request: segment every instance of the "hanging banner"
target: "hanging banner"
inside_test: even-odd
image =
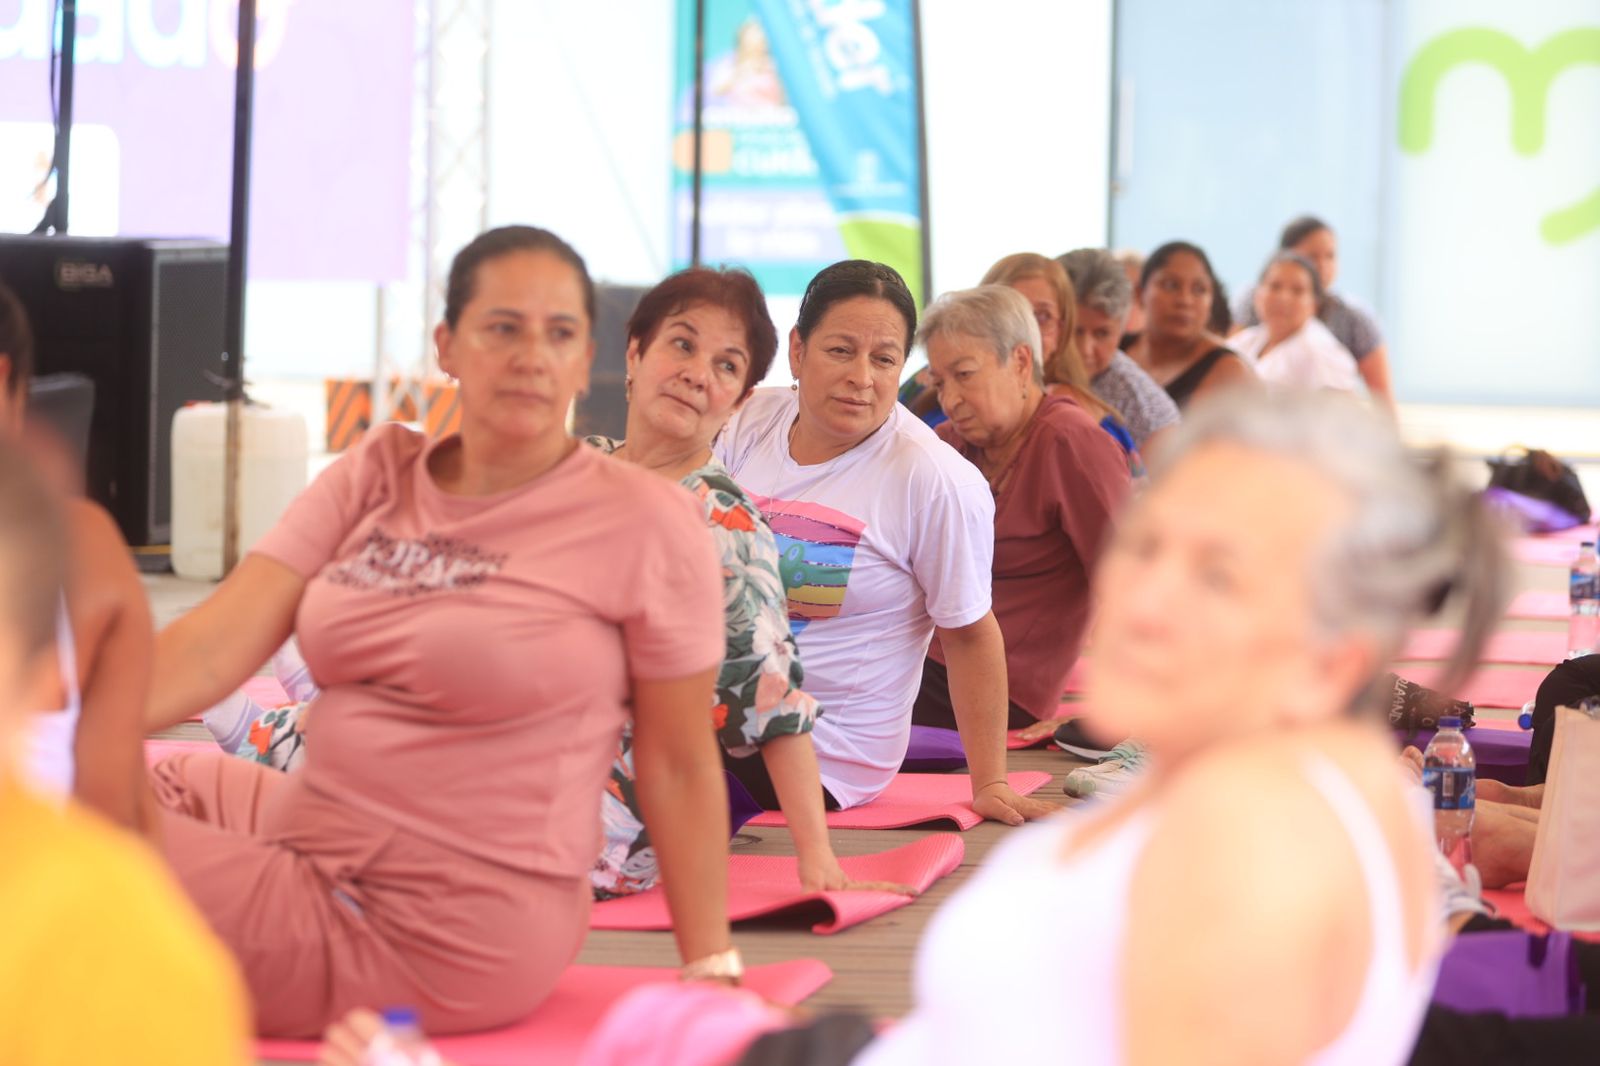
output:
[[[411,132],[415,23],[412,0],[259,0],[249,273],[252,280],[347,280],[381,282],[406,277],[410,242]],[[84,236],[197,237],[226,241],[229,234],[237,0],[77,0],[76,74],[69,227]],[[31,231],[43,214],[54,141],[49,80],[56,0],[0,0],[0,231]]]
[[[798,296],[818,269],[845,257],[882,261],[898,269],[921,302],[923,298],[924,230],[914,0],[706,0],[701,225],[702,261],[749,267],[771,296]],[[674,171],[678,266],[688,264],[692,223],[694,0],[679,0],[677,102]]]
[[[1389,189],[1384,241],[1388,254],[1387,329],[1399,394],[1438,403],[1600,406],[1600,134],[1600,18],[1593,0],[1551,0],[1518,6],[1494,0],[1409,0],[1395,9],[1392,82],[1395,118],[1387,170]]]

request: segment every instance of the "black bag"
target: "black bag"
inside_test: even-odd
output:
[[[1574,469],[1546,451],[1524,449],[1521,456],[1506,455],[1499,459],[1487,460],[1491,470],[1489,485],[1548,502],[1571,514],[1580,524],[1590,522],[1591,508]]]
[[[1379,682],[1380,689],[1387,689],[1389,694],[1388,712],[1391,727],[1406,734],[1408,743],[1417,730],[1438,730],[1440,717],[1459,716],[1463,728],[1471,728],[1475,723],[1475,707],[1467,701],[1454,700],[1446,695],[1390,673]]]

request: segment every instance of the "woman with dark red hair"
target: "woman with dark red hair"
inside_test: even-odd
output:
[[[713,719],[727,767],[765,809],[782,808],[794,837],[802,886],[808,890],[872,887],[909,891],[893,885],[862,885],[849,882],[830,847],[824,813],[825,795],[810,734],[821,708],[801,687],[803,672],[788,620],[786,596],[773,534],[753,501],[712,454],[712,442],[765,376],[777,350],[777,336],[758,283],[744,270],[693,268],[670,276],[644,296],[628,322],[627,377],[628,412],[625,441],[590,436],[588,442],[624,460],[680,482],[702,501],[724,573],[726,654],[719,673]],[[654,856],[633,791],[631,735],[625,732],[603,807],[605,846],[590,877],[599,897],[629,894],[651,886],[657,877]]]

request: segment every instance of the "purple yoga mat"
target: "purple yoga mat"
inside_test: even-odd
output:
[[[726,785],[728,794],[730,814],[730,836],[739,832],[742,827],[763,810],[762,806],[754,799],[740,780],[731,773],[725,772]]]
[[[1478,777],[1496,780],[1508,785],[1519,786],[1526,784],[1527,770],[1532,733],[1516,727],[1514,723],[1483,723],[1464,731],[1475,755]],[[1419,729],[1411,732],[1397,731],[1396,735],[1402,742],[1424,750],[1435,734],[1434,730]]]
[[[938,772],[964,769],[968,765],[958,731],[936,727],[913,725],[907,751],[901,767],[901,772]]]
[[[1455,938],[1443,959],[1432,1002],[1462,1013],[1493,1012],[1516,1018],[1559,1017],[1582,1012],[1586,996],[1578,973],[1570,935],[1558,932],[1541,935],[1518,931],[1484,931],[1463,934]]]
[[[1524,495],[1501,487],[1491,487],[1483,491],[1482,498],[1487,506],[1525,534],[1542,535],[1554,534],[1572,530],[1593,530],[1584,521],[1551,502]]]

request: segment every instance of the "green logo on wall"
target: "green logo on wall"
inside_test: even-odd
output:
[[[1600,27],[1576,28],[1557,34],[1532,51],[1505,32],[1479,27],[1454,30],[1429,41],[1414,56],[1401,81],[1399,104],[1399,141],[1402,150],[1413,155],[1427,151],[1433,141],[1437,87],[1450,71],[1461,65],[1482,64],[1494,68],[1506,81],[1511,97],[1511,136],[1514,149],[1522,156],[1532,156],[1542,149],[1545,139],[1548,96],[1552,81],[1567,68],[1585,64],[1600,65]],[[1546,215],[1540,225],[1541,236],[1550,244],[1567,243],[1600,228],[1600,187],[1578,203]]]

